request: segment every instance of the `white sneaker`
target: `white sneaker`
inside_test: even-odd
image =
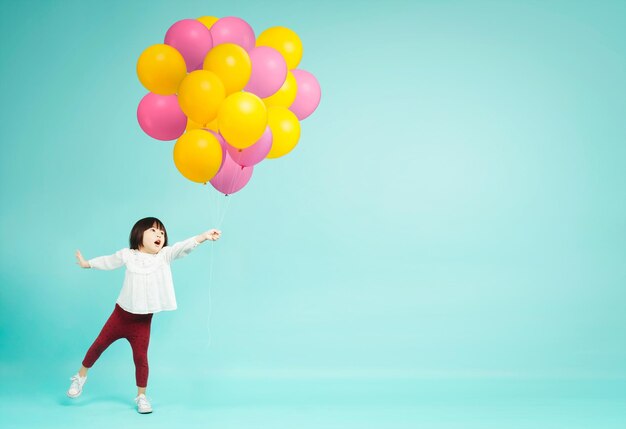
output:
[[[152,408],[150,403],[145,395],[146,394],[139,394],[135,399],[135,401],[137,405],[137,411],[142,414],[146,413],[150,413],[152,412]]]
[[[75,398],[79,396],[82,392],[83,385],[84,385],[87,379],[87,376],[81,377],[78,373],[73,376],[70,379],[72,382],[68,391],[67,390],[67,395],[71,398]]]

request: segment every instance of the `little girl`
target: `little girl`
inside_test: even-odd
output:
[[[88,371],[100,356],[112,343],[121,338],[126,338],[131,345],[133,356],[138,394],[135,400],[138,412],[143,414],[152,412],[152,408],[145,394],[149,369],[147,357],[151,322],[153,314],[160,311],[171,311],[177,308],[170,265],[173,260],[186,256],[199,244],[207,240],[215,241],[220,238],[221,231],[214,229],[169,246],[166,229],[161,221],[153,217],[147,217],[136,222],[129,235],[130,248],[124,248],[111,255],[85,260],[79,250],[76,251],[77,263],[83,268],[94,268],[104,270],[111,270],[126,265],[125,279],[114,309],[97,338],[87,352],[78,373],[71,377],[72,382],[67,394],[71,399],[80,396]]]

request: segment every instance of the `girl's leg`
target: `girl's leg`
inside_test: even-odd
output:
[[[117,306],[107,321],[96,339],[87,352],[83,360],[81,369],[79,371],[79,375],[82,371],[86,375],[88,369],[91,368],[103,352],[115,341],[121,337],[120,332],[120,323],[118,310]]]
[[[152,315],[149,316],[133,324],[132,332],[127,337],[133,352],[133,358],[136,370],[136,384],[138,388],[138,395],[143,393],[145,394],[149,372],[148,359],[147,355],[150,337],[150,331]]]

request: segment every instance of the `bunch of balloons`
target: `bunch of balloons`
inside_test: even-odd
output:
[[[252,27],[245,21],[237,17],[220,18],[204,16],[197,19],[184,19],[173,24],[166,33],[164,43],[152,45],[143,51],[137,62],[137,74],[141,83],[149,92],[139,103],[137,113],[138,122],[143,131],[151,137],[162,141],[177,140],[173,152],[174,163],[181,174],[192,182],[205,183],[210,182],[214,188],[227,195],[239,191],[248,183],[255,165],[267,158],[279,158],[293,150],[300,138],[300,122],[312,114],[319,104],[321,92],[317,79],[310,73],[297,67],[302,57],[303,49],[299,36],[292,30],[279,26],[269,28],[256,37]]]

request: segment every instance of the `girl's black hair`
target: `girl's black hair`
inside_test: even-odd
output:
[[[154,217],[146,217],[136,222],[132,229],[130,233],[129,240],[130,248],[137,250],[139,249],[139,245],[143,245],[143,235],[145,231],[155,226],[163,231],[164,231],[164,240],[163,247],[167,246],[168,243],[167,232],[162,222],[158,219]]]

